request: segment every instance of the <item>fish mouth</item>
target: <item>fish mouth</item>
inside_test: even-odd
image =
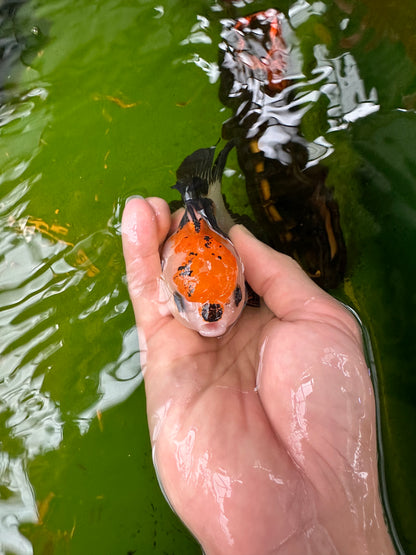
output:
[[[220,321],[210,322],[203,325],[198,331],[201,336],[206,337],[220,337],[226,333],[228,327],[225,323]]]

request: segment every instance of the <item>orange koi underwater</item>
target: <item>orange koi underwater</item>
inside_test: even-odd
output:
[[[172,313],[181,323],[207,337],[220,337],[237,321],[245,305],[246,295],[243,266],[237,253],[226,233],[218,226],[218,220],[226,222],[228,216],[220,213],[225,210],[223,203],[218,201],[222,174],[227,156],[232,144],[229,143],[221,152],[213,165],[215,147],[197,150],[183,161],[177,172],[177,184],[173,187],[180,191],[185,207],[185,212],[177,230],[166,242],[162,254],[162,281],[169,298],[169,306]]]

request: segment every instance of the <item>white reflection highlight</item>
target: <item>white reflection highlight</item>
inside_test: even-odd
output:
[[[159,6],[155,6],[154,9],[156,11],[156,15],[153,17],[156,19],[160,19],[164,14],[164,7],[161,5],[157,5]]]
[[[268,342],[268,338],[267,335],[261,346],[259,354],[258,368],[257,371],[256,382],[255,391],[259,391],[264,365],[263,366],[264,353]]]
[[[324,350],[324,354],[321,359],[323,364],[327,366],[331,366],[341,371],[345,377],[350,378],[351,374],[348,368],[349,357],[345,354],[341,353],[337,351],[331,347],[325,347]]]
[[[191,476],[191,471],[193,464],[193,452],[195,441],[196,429],[190,429],[184,439],[180,441],[174,441],[176,448],[175,456],[177,467],[180,472],[184,478],[188,481]]]
[[[377,90],[373,88],[367,93],[355,60],[351,54],[347,52],[340,56],[332,59],[328,57],[328,51],[325,45],[319,44],[314,47],[314,52],[318,67],[312,72],[317,75],[319,81],[324,78],[325,82],[321,85],[320,90],[329,100],[328,115],[329,130],[334,131],[346,128],[348,124],[373,113],[379,110]]]
[[[192,26],[190,33],[187,38],[186,38],[180,42],[180,45],[195,44],[211,44],[212,40],[205,31],[205,30],[209,28],[210,24],[209,20],[205,17],[197,14],[197,23]]]
[[[125,401],[137,388],[141,383],[143,379],[143,375],[140,369],[140,357],[136,327],[134,326],[124,334],[123,341],[123,345],[120,356],[115,362],[108,364],[101,370],[98,389],[99,400],[79,415],[78,425],[81,433],[84,434],[88,431],[92,419],[99,413]]]
[[[13,413],[7,422],[7,426],[10,430],[10,434],[15,438],[20,438],[24,444],[26,453],[30,459],[41,453],[58,448],[62,440],[62,420],[58,406],[51,400],[48,393],[41,392],[43,375],[23,383],[20,387],[9,388],[9,393],[5,399],[8,409]]]
[[[183,46],[190,44],[212,44],[212,39],[206,32],[210,25],[210,21],[205,17],[201,15],[196,15],[197,21],[192,27],[189,35],[179,43]],[[192,63],[204,71],[208,78],[211,84],[215,83],[219,79],[220,73],[218,65],[216,62],[210,62],[201,57],[199,53],[193,53],[192,57],[185,60],[181,63]]]
[[[290,442],[297,459],[303,464],[305,461],[305,457],[303,451],[303,441],[308,439],[307,402],[307,398],[313,393],[314,379],[307,371],[302,376],[301,383],[297,389],[291,392],[291,402],[293,411],[292,412],[293,416],[291,424]]]
[[[35,523],[37,520],[37,509],[36,502],[33,491],[21,459],[10,459],[7,453],[0,453],[0,483],[12,494],[6,499],[0,499],[0,553],[12,553],[15,555],[33,555],[33,548],[31,544],[19,531],[19,526],[21,522],[28,522]]]
[[[305,0],[297,0],[289,9],[288,13],[292,26],[295,28],[299,26],[308,20],[310,16],[317,15],[321,15],[326,12],[326,5],[322,2],[318,1],[311,4]]]
[[[220,514],[219,519],[220,525],[227,539],[229,545],[234,545],[234,540],[228,528],[229,519],[225,516],[224,499],[231,497],[232,490],[231,485],[231,478],[221,468],[220,472],[214,472],[212,478],[213,491],[217,503],[220,509]]]
[[[224,469],[219,469],[213,472],[208,466],[210,459],[209,452],[204,452],[198,461],[196,476],[195,477],[197,481],[202,482],[203,491],[212,495],[216,502],[219,509],[219,520],[221,528],[229,545],[234,545],[234,540],[229,529],[229,520],[225,513],[225,507],[224,505],[225,499],[231,497],[232,491],[232,484],[233,482]]]
[[[285,482],[280,478],[274,474],[270,468],[266,467],[258,460],[256,460],[253,466],[254,469],[263,471],[268,475],[268,479],[272,482],[278,485],[284,485]]]
[[[151,436],[153,450],[152,451],[154,456],[154,446],[160,434],[163,425],[165,421],[170,408],[172,403],[171,399],[164,404],[156,410],[152,417],[151,422],[153,431],[152,432],[152,438]],[[153,457],[154,463],[156,458]]]
[[[229,528],[229,520],[226,514],[225,501],[231,497],[234,483],[242,484],[241,480],[233,479],[224,468],[218,467],[214,469],[210,468],[211,458],[209,451],[204,451],[198,455],[196,447],[198,428],[191,428],[187,433],[183,439],[173,441],[176,448],[175,454],[175,458],[178,470],[182,477],[191,485],[196,488],[198,487],[204,494],[213,498],[218,509],[218,521],[223,532],[226,541],[228,545],[233,545],[235,541]]]
[[[183,63],[194,63],[198,67],[204,71],[208,77],[210,83],[212,84],[216,82],[219,78],[220,72],[217,62],[209,62],[205,60],[200,56],[198,54],[194,53],[190,59],[184,61]]]

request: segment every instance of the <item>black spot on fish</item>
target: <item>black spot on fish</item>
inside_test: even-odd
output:
[[[213,322],[217,321],[221,318],[223,314],[223,310],[220,304],[212,304],[207,302],[203,305],[201,314],[202,314],[203,319],[207,322]]]
[[[180,313],[185,311],[185,300],[181,294],[177,292],[175,292],[174,295],[174,301],[178,310]]]
[[[205,244],[205,248],[211,248],[212,244],[212,239],[208,236],[204,236]]]
[[[190,267],[190,262],[187,262],[189,263],[183,266],[179,266],[177,270],[179,274],[181,277],[191,276],[193,272]]]
[[[187,289],[187,295],[189,298],[192,297],[193,294],[195,290],[195,285],[191,283],[189,283]]]
[[[242,292],[240,286],[237,286],[235,290],[234,291],[234,299],[236,307],[238,307],[242,299]]]
[[[220,260],[222,260],[222,257],[219,255],[216,257]]]

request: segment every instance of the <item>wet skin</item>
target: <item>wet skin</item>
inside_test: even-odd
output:
[[[243,261],[247,281],[264,300],[260,308],[247,307],[236,325],[222,338],[206,338],[183,326],[170,315],[159,295],[160,250],[172,224],[167,204],[160,198],[130,200],[125,207],[122,225],[123,245],[130,294],[136,317],[146,389],[148,418],[155,465],[162,486],[173,508],[197,538],[208,555],[260,555],[393,554],[394,550],[385,525],[378,490],[375,413],[372,387],[363,354],[360,331],[352,315],[308,278],[292,259],[276,252],[254,238],[241,226],[233,226],[230,236]]]

